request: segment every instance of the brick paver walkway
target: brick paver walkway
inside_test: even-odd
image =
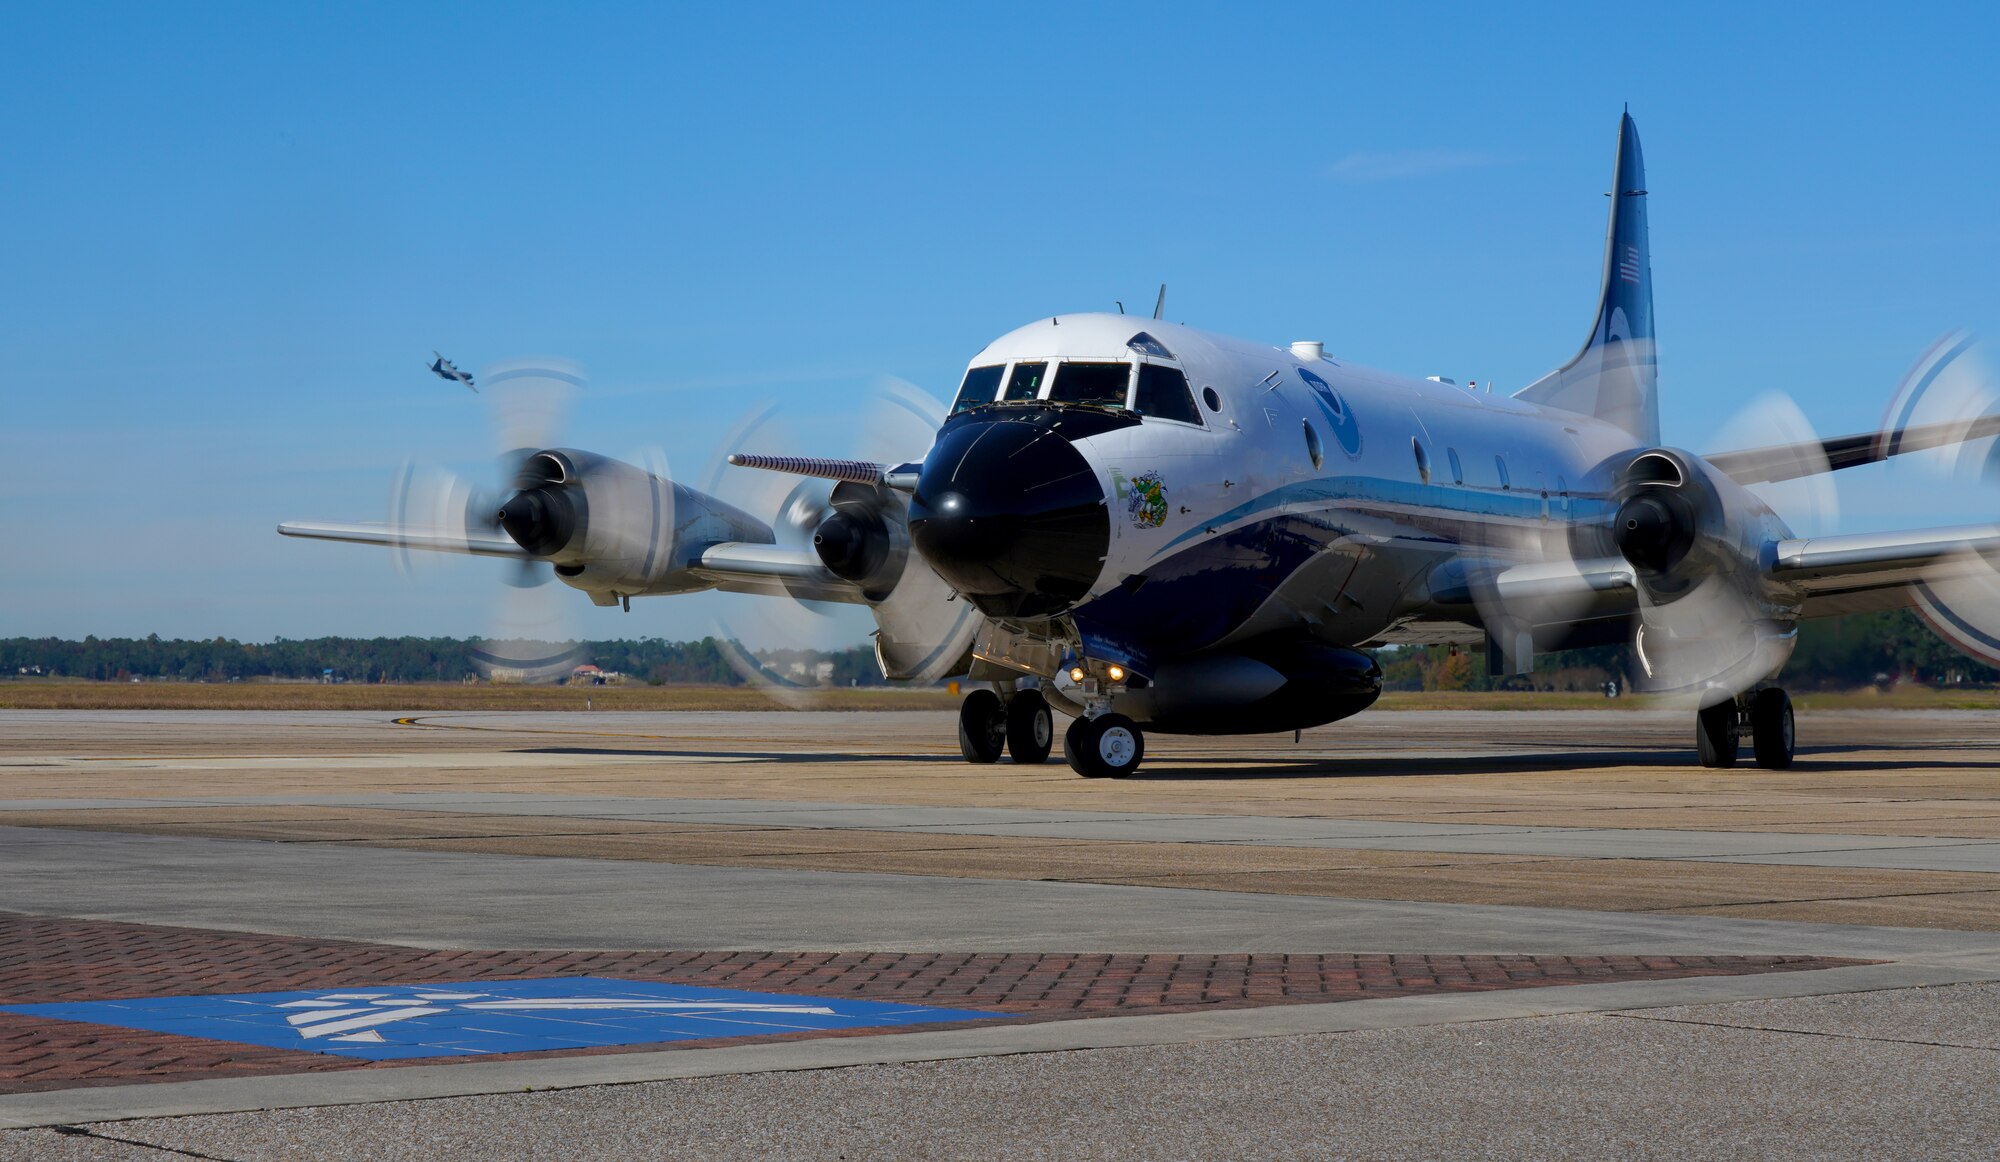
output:
[[[1025,1020],[1210,1010],[1454,992],[1819,969],[1861,962],[1812,957],[1391,955],[1342,953],[1213,955],[731,952],[701,951],[453,951],[0,913],[0,1004],[534,977],[594,975],[756,991],[901,1001],[1000,1012]],[[414,1062],[367,1063],[349,1058],[0,1013],[0,1093],[134,1082],[387,1067]],[[809,1036],[870,1035],[866,1030],[615,1047],[587,1052],[706,1047]],[[505,1058],[491,1056],[430,1059],[424,1064]]]

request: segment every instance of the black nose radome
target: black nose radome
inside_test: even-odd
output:
[[[499,521],[506,534],[528,552],[539,557],[548,557],[562,551],[575,535],[580,522],[576,504],[563,486],[545,486],[521,491],[507,501],[499,512]]]
[[[1003,420],[962,425],[948,430],[927,457],[908,509],[911,542],[942,578],[989,616],[1043,618],[1062,612],[1084,597],[1098,578],[1109,544],[1109,514],[1096,473],[1069,440],[1040,424]]]
[[[1655,573],[1667,571],[1680,562],[1692,546],[1695,532],[1692,514],[1677,495],[1647,490],[1629,499],[1620,508],[1615,518],[1614,539],[1622,555],[1638,569]]]

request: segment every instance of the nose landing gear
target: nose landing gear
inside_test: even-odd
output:
[[[1768,687],[1700,709],[1696,726],[1698,756],[1703,767],[1726,768],[1736,765],[1740,738],[1750,737],[1756,766],[1768,769],[1783,769],[1791,766],[1795,755],[1795,729],[1792,703],[1782,688]]]
[[[969,762],[980,764],[994,763],[1005,753],[1009,753],[1017,764],[1039,764],[1047,759],[1053,745],[1053,720],[1048,703],[1039,691],[1031,689],[1015,691],[1005,699],[993,691],[982,689],[968,694],[961,704],[959,719],[959,741],[963,757]]]

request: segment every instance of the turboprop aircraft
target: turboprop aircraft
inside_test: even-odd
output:
[[[434,361],[427,366],[429,370],[440,377],[449,381],[458,382],[476,392],[473,375],[459,369],[450,361],[434,350]]]
[[[1072,719],[1062,742],[1069,765],[1085,777],[1130,776],[1142,762],[1145,733],[1238,734],[1302,730],[1357,714],[1378,699],[1382,674],[1367,650],[1403,642],[1481,646],[1494,674],[1530,673],[1537,651],[1630,642],[1642,689],[1685,698],[1703,765],[1731,766],[1745,737],[1762,767],[1788,766],[1796,748],[1790,699],[1773,681],[1792,650],[1800,618],[1916,605],[1953,643],[2000,663],[2000,592],[1982,554],[2000,550],[2000,526],[1799,538],[1752,488],[1994,436],[2000,420],[1982,415],[1928,423],[1914,399],[1879,432],[1825,440],[1767,429],[1760,446],[1707,456],[1660,444],[1644,165],[1630,116],[1621,119],[1600,295],[1587,340],[1571,360],[1511,397],[1360,367],[1305,341],[1279,347],[1116,312],[1043,317],[995,339],[971,359],[947,416],[901,459],[834,460],[750,451],[728,457],[735,470],[789,474],[801,482],[777,512],[752,513],[662,475],[582,450],[513,443],[507,495],[469,492],[432,524],[283,524],[284,535],[539,561],[599,605],[708,589],[868,606],[883,674],[928,682],[962,674],[978,686],[961,703],[958,741],[968,761],[1042,763],[1053,749],[1053,708]],[[1958,356],[1937,352],[1916,396]]]

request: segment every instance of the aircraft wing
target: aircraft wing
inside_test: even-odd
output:
[[[1898,455],[1964,443],[2000,434],[2000,415],[1988,415],[1966,422],[1947,422],[1901,428],[1893,431],[1853,434],[1800,445],[1780,445],[1705,455],[1704,459],[1742,485],[1781,481],[1873,463]]]
[[[724,542],[704,547],[695,563],[695,568],[713,580],[720,591],[794,597],[799,599],[844,603],[865,602],[859,587],[832,574],[811,549],[767,544]]]
[[[288,522],[278,525],[278,532],[285,536],[481,556],[526,559],[532,555],[511,539],[500,535],[485,535],[444,528],[427,528],[376,523]]]
[[[1870,533],[1794,539],[1778,542],[1768,569],[1772,578],[1805,596],[1804,616],[1817,617],[1895,608],[1914,603],[1910,585],[1921,580],[1938,580],[2000,566],[2000,525],[1974,525],[1883,533]]]

